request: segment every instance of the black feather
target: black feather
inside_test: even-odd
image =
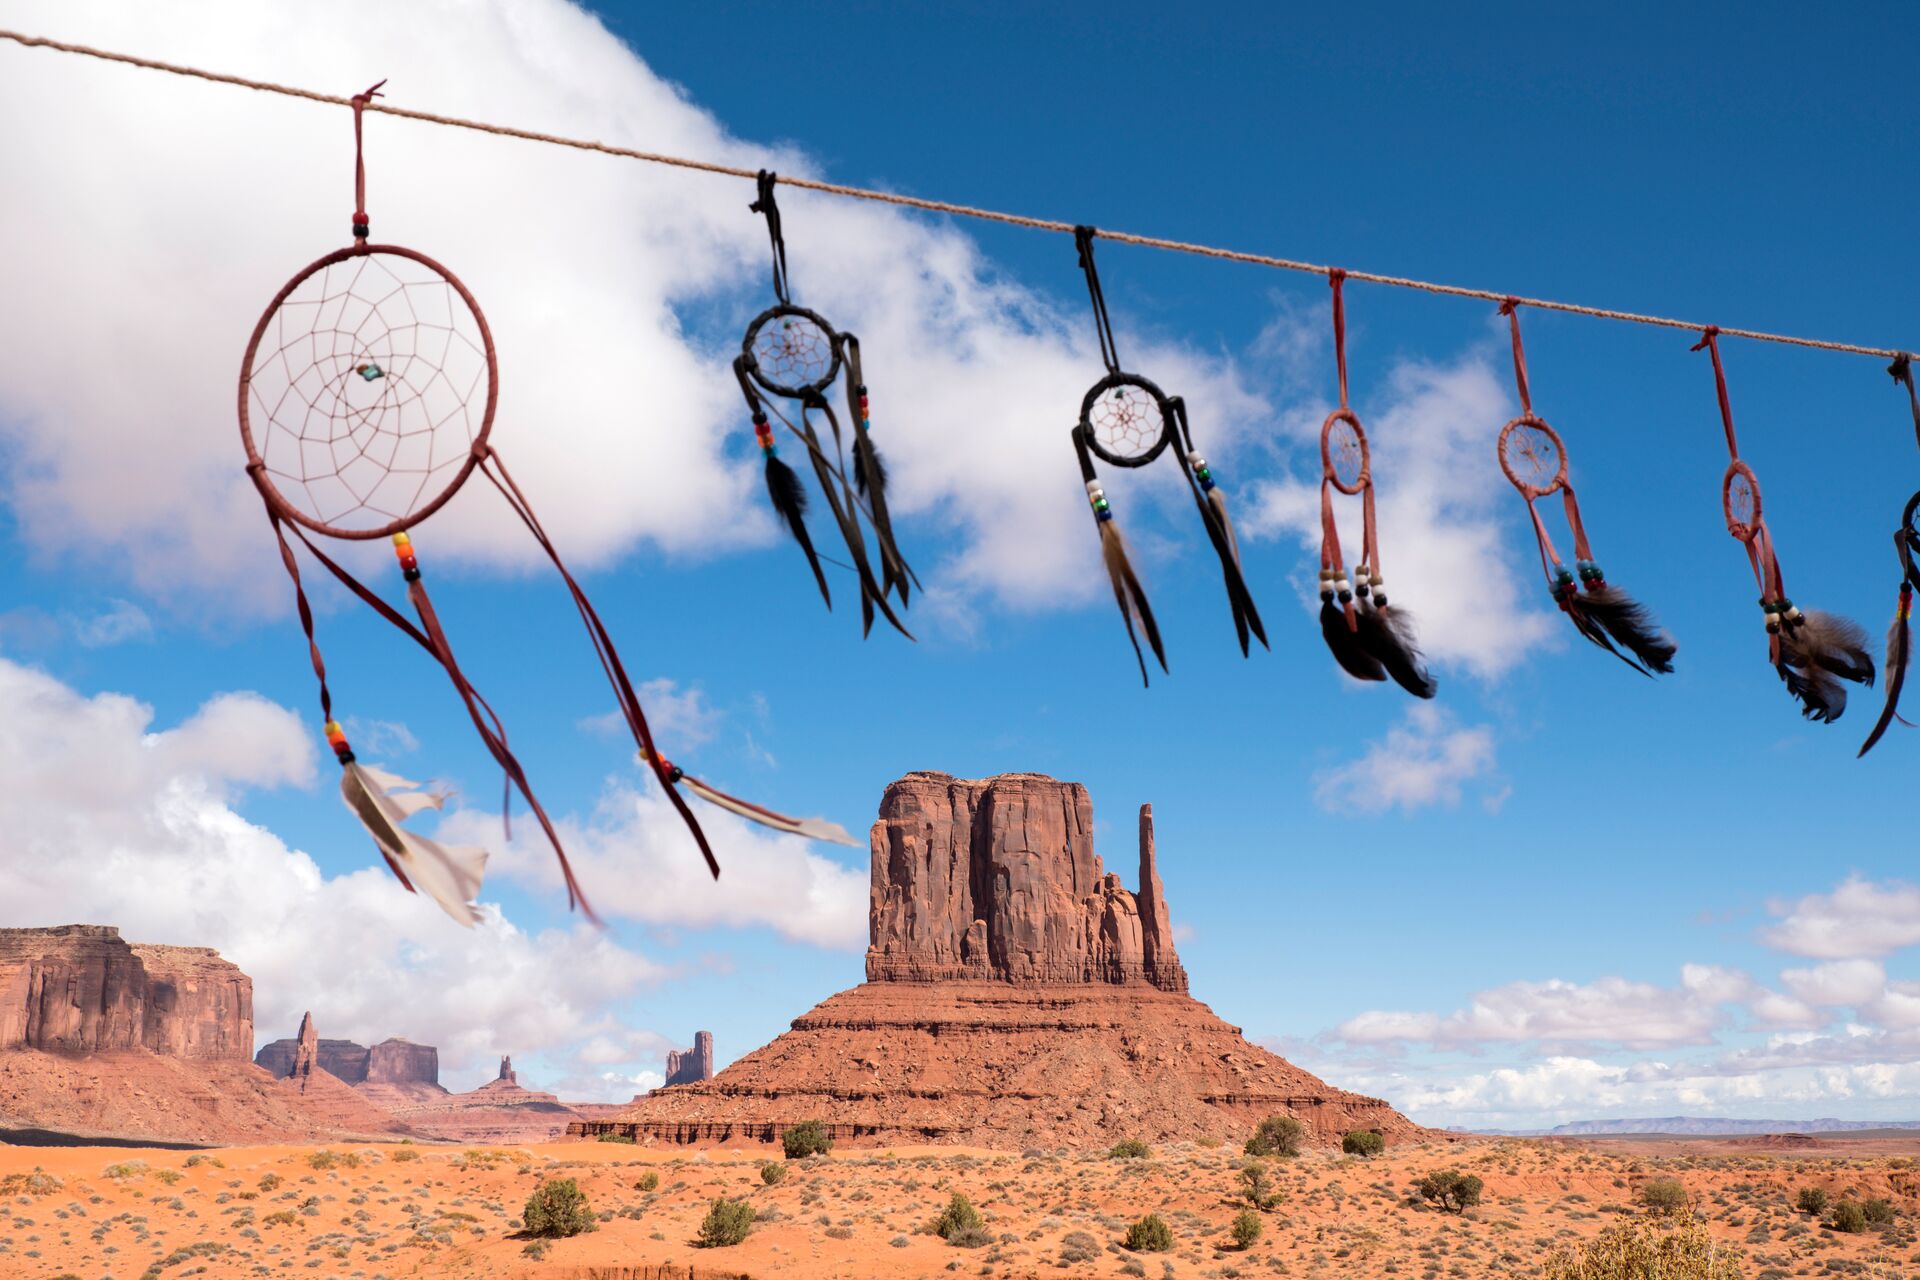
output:
[[[813,546],[804,518],[807,505],[807,495],[796,473],[775,455],[769,454],[766,461],[766,479],[770,498],[775,508],[785,520],[806,556],[824,600],[831,610],[832,604],[829,590],[820,561]]]
[[[1218,494],[1217,488],[1210,494],[1202,489],[1190,467],[1187,471],[1192,493],[1221,567],[1240,647],[1244,657],[1249,653],[1249,635],[1259,639],[1264,647],[1269,647],[1263,626],[1240,567],[1237,543],[1231,524],[1225,517],[1224,499],[1212,496]],[[1186,459],[1182,457],[1182,467],[1188,467]]]
[[[1795,633],[1802,647],[1817,656],[1821,665],[1842,679],[1871,686],[1875,680],[1875,667],[1865,629],[1850,619],[1817,610],[1809,610],[1804,613]]]
[[[1576,595],[1562,598],[1561,608],[1579,632],[1592,643],[1612,654],[1633,669],[1650,678],[1651,674],[1638,661],[1619,650],[1602,627],[1586,613],[1581,599]]]
[[[1678,645],[1660,627],[1646,607],[1611,585],[1602,582],[1589,584],[1579,603],[1584,614],[1621,646],[1633,653],[1646,668],[1658,673],[1670,673]]]
[[[1403,609],[1375,607],[1370,597],[1363,597],[1358,605],[1356,639],[1362,651],[1376,660],[1390,677],[1406,691],[1420,698],[1429,699],[1435,696],[1438,686],[1427,669],[1418,645],[1411,619]]]
[[[1876,723],[1857,754],[1862,757],[1876,744],[1895,719],[1899,719],[1898,706],[1911,656],[1911,637],[1909,623],[1910,598],[1904,590],[1888,634],[1885,660],[1887,676],[1885,705]]]
[[[1341,667],[1351,676],[1359,680],[1379,682],[1387,679],[1387,671],[1381,661],[1362,648],[1356,630],[1349,626],[1344,608],[1332,599],[1323,600],[1320,616],[1321,629],[1329,649]]]
[[[873,491],[884,491],[887,480],[887,471],[884,463],[865,429],[857,432],[853,447],[857,488],[863,495]]]
[[[1830,723],[1842,717],[1849,697],[1842,681],[1872,685],[1875,676],[1864,630],[1851,620],[1818,611],[1805,611],[1797,623],[1783,623],[1779,639],[1778,671],[1793,696],[1802,703],[1802,715],[1811,720]]]

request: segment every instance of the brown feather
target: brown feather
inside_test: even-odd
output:
[[[1370,597],[1363,597],[1359,603],[1356,638],[1362,650],[1379,662],[1387,674],[1406,691],[1420,698],[1429,699],[1435,696],[1438,686],[1427,669],[1416,639],[1411,617],[1402,609],[1376,607]]]
[[[1168,669],[1157,623],[1129,558],[1124,541],[1115,522],[1109,519],[1097,522],[1105,566],[1141,671],[1143,686],[1148,684],[1147,668],[1139,644],[1139,634],[1144,634],[1163,672]]]
[[[1857,754],[1862,757],[1877,743],[1894,720],[1899,719],[1898,706],[1911,657],[1911,640],[1909,620],[1909,598],[1903,590],[1901,601],[1889,629],[1886,646],[1886,694],[1884,707],[1876,723]]]

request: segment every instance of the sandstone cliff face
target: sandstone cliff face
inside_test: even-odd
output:
[[[143,1048],[164,1056],[201,1060],[246,1059],[253,1038],[251,981],[211,949],[126,943],[111,926],[72,925],[40,929],[0,929],[0,1049],[27,1048],[67,1054],[109,1053]]]
[[[391,1038],[372,1047],[369,1052],[365,1080],[371,1083],[413,1083],[438,1084],[438,1061],[437,1048],[413,1043],[402,1038]]]
[[[1034,774],[1013,774],[977,781],[920,771],[887,787],[871,837],[870,940],[866,968],[869,981],[999,980],[1018,983],[1147,983],[1175,993],[1187,989],[1154,859],[1150,808],[1141,811],[1140,890],[1128,891],[1093,851],[1091,801],[1084,787]]]
[[[438,1060],[436,1047],[416,1044],[400,1038],[391,1038],[370,1048],[345,1039],[318,1039],[315,1044],[314,1065],[348,1084],[377,1083],[438,1083]],[[300,1039],[280,1039],[263,1046],[255,1056],[255,1063],[279,1077],[292,1074],[300,1055]],[[308,1032],[311,1014],[302,1025],[302,1037]]]
[[[711,1078],[713,1074],[713,1040],[710,1032],[702,1030],[696,1033],[694,1046],[688,1050],[669,1051],[666,1062],[665,1084],[669,1086],[694,1083]]]

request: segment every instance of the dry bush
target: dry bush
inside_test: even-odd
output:
[[[1648,1218],[1610,1227],[1575,1249],[1562,1249],[1549,1256],[1542,1276],[1548,1280],[1742,1280],[1739,1251],[1715,1243],[1702,1220],[1688,1212],[1669,1222]]]

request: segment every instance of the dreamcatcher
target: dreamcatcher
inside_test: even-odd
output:
[[[1219,560],[1243,657],[1248,653],[1250,635],[1267,647],[1267,638],[1242,574],[1236,537],[1223,494],[1206,460],[1196,451],[1183,398],[1166,396],[1151,380],[1120,370],[1108,313],[1094,260],[1095,229],[1084,225],[1074,229],[1081,267],[1086,277],[1107,374],[1085,394],[1073,438],[1111,584],[1145,683],[1148,675],[1138,638],[1143,633],[1164,672],[1167,668],[1160,632],[1093,466],[1093,455],[1121,468],[1145,467],[1171,445]]]
[[[886,504],[886,470],[871,441],[868,390],[863,380],[858,337],[836,330],[816,312],[794,305],[789,290],[781,216],[774,193],[776,174],[762,170],[758,176],[758,198],[750,207],[766,217],[772,248],[772,275],[778,303],[760,314],[747,328],[734,368],[763,453],[769,497],[804,552],[824,601],[832,608],[828,585],[805,521],[807,494],[794,470],[778,457],[769,411],[803,445],[846,546],[859,582],[864,635],[870,631],[876,609],[896,630],[912,638],[886,599],[895,592],[903,608],[919,582],[897,549]],[[852,427],[853,479],[849,482],[843,456],[841,426],[825,394],[845,368],[846,404]],[[861,526],[863,515],[873,530],[880,562],[881,580],[874,579]],[[833,452],[828,454],[812,421],[815,413],[824,417],[832,433]],[[797,402],[798,413],[790,419],[769,396]]]
[[[1504,474],[1526,501],[1552,598],[1584,637],[1642,673],[1670,673],[1677,645],[1656,623],[1647,609],[1608,582],[1600,565],[1595,561],[1569,476],[1568,459],[1560,436],[1533,411],[1515,300],[1506,301],[1500,311],[1509,318],[1517,390],[1522,413],[1504,426],[1498,440],[1498,458]],[[1559,558],[1535,502],[1560,491],[1576,557],[1575,570],[1569,570]]]
[[[410,248],[370,243],[361,147],[362,114],[379,85],[352,99],[356,147],[353,243],[304,267],[272,298],[248,341],[239,378],[238,415],[248,470],[263,500],[293,587],[320,692],[327,738],[342,766],[342,795],[404,887],[430,895],[453,919],[472,925],[486,851],[444,846],[404,828],[406,819],[444,802],[444,795],[358,761],[336,719],[313,620],[289,534],[362,602],[424,649],[446,672],[487,749],[504,770],[503,816],[512,790],[520,792],[553,845],[570,898],[591,916],[554,828],[508,744],[503,725],[460,668],[428,595],[410,532],[440,509],[477,470],[496,487],[551,560],[571,593],[636,743],[717,877],[718,864],[679,787],[770,827],[850,843],[837,827],[783,817],[718,792],[684,773],[660,755],[613,641],[489,440],[498,394],[495,348],[485,318],[467,287],[438,262]],[[322,551],[310,535],[347,540],[391,539],[418,623],[411,622]]]
[[[1715,327],[1709,327],[1693,349],[1709,351],[1731,464],[1723,476],[1723,512],[1729,533],[1744,546],[1761,594],[1759,600],[1769,638],[1769,657],[1792,696],[1801,703],[1804,717],[1829,723],[1843,715],[1848,698],[1842,681],[1872,685],[1875,673],[1864,630],[1849,619],[1816,610],[1803,611],[1786,596],[1781,568],[1765,520],[1761,490],[1755,473],[1740,457]]]
[[[1361,680],[1384,681],[1388,677],[1421,699],[1434,697],[1437,688],[1420,655],[1412,621],[1403,609],[1389,607],[1379,556],[1374,488],[1367,435],[1349,403],[1344,335],[1343,270],[1330,272],[1334,340],[1341,405],[1324,420],[1320,438],[1323,473],[1321,492],[1322,537],[1320,579],[1321,629],[1332,654],[1347,673]],[[1333,491],[1362,498],[1362,557],[1351,580],[1345,569],[1333,504]]]
[[[1895,718],[1907,723],[1897,710],[1911,658],[1912,646],[1910,627],[1914,593],[1920,586],[1920,567],[1915,563],[1920,551],[1920,492],[1916,492],[1907,502],[1901,516],[1901,524],[1893,536],[1900,575],[1895,612],[1888,634],[1886,650],[1886,687],[1884,708],[1858,754],[1863,757],[1878,741]],[[1920,393],[1916,393],[1909,355],[1900,355],[1889,368],[1889,374],[1908,391],[1915,426],[1916,444],[1920,444]]]

